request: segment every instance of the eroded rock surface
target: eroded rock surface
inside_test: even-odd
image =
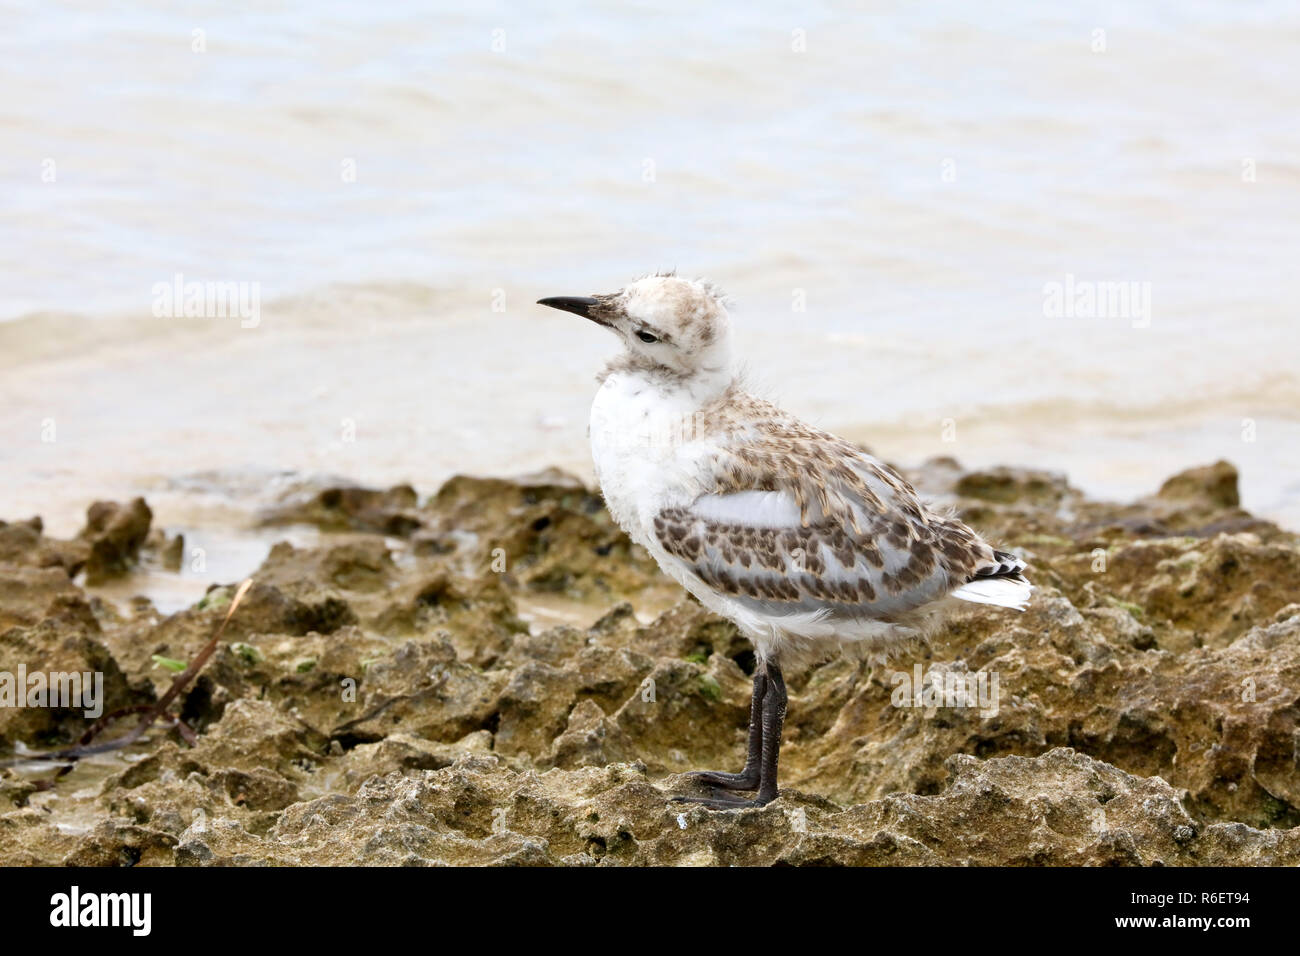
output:
[[[612,523],[595,493],[556,471],[514,480],[455,478],[423,502],[413,489],[304,488],[264,518],[268,524],[309,523],[324,533],[318,547],[272,547],[211,661],[178,701],[178,714],[199,733],[193,748],[159,725],[133,755],[42,792],[31,771],[0,769],[0,859],[12,863],[121,865],[366,864],[658,865],[807,864],[1300,865],[1300,547],[1296,536],[1240,509],[1235,468],[1224,462],[1172,476],[1157,493],[1127,506],[1089,501],[1057,474],[1008,468],[971,472],[940,458],[908,474],[924,492],[947,502],[993,540],[1026,556],[1037,591],[1026,613],[964,605],[932,640],[882,663],[835,659],[791,679],[781,798],[763,809],[718,814],[668,799],[691,790],[687,769],[740,769],[754,654],[732,626],[684,597]],[[0,525],[0,669],[95,670],[105,674],[106,711],[152,703],[173,679],[155,659],[191,660],[226,613],[234,587],[216,587],[191,608],[163,617],[145,599],[117,608],[94,595],[95,581],[127,574],[151,548],[165,567],[178,545],[154,528],[145,502],[93,506],[85,532],[71,542],[46,538],[38,519]],[[0,752],[71,744],[89,724],[77,709],[0,707]],[[907,696],[920,679],[987,690],[982,700]]]

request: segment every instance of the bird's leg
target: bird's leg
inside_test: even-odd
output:
[[[674,800],[682,802],[697,802],[711,809],[734,809],[763,806],[775,799],[778,793],[777,780],[780,744],[788,697],[781,671],[773,662],[766,665],[766,685],[761,704],[761,740],[759,763],[758,791],[754,799],[748,800],[728,795],[717,795],[705,798],[687,797],[675,797]]]
[[[764,736],[763,719],[763,704],[768,685],[766,669],[761,663],[754,674],[749,725],[747,755],[744,768],[739,774],[713,771],[697,771],[687,774],[693,779],[707,785],[726,790],[755,790],[760,784],[760,769]]]
[[[765,696],[763,716],[763,739],[760,784],[756,799],[756,805],[763,805],[776,798],[778,791],[777,783],[779,754],[788,697],[782,673],[777,665],[773,664],[768,667],[768,692]]]

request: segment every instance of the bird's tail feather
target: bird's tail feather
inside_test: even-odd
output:
[[[1013,576],[977,578],[951,592],[950,596],[971,602],[1012,608],[1024,611],[1033,589],[1027,580],[1017,574]]]
[[[951,592],[951,596],[967,601],[1024,610],[1034,588],[1022,575],[1026,565],[1024,561],[1010,552],[994,551],[994,563],[979,569],[965,584]]]

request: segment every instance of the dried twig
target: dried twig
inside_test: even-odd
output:
[[[99,719],[82,736],[77,745],[56,751],[26,754],[0,764],[9,766],[31,760],[70,761],[69,766],[59,769],[55,779],[71,770],[73,762],[83,757],[125,748],[140,739],[152,724],[160,718],[164,718],[173,725],[187,742],[192,745],[197,741],[196,735],[178,716],[167,713],[167,708],[185,687],[192,682],[214,652],[229,621],[253,582],[251,577],[240,584],[223,619],[212,636],[183,672],[176,676],[169,688],[155,704],[133,706],[116,711]],[[133,729],[122,737],[97,744],[90,743],[106,726],[117,718],[135,712],[143,712],[143,716]]]

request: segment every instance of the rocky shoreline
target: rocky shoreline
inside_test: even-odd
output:
[[[685,597],[610,520],[598,495],[559,471],[514,480],[456,477],[425,500],[412,489],[313,488],[261,517],[267,527],[310,524],[322,532],[318,547],[272,547],[210,662],[178,701],[178,716],[199,735],[192,748],[162,724],[117,761],[87,761],[61,780],[12,759],[0,773],[0,860],[8,864],[175,865],[415,864],[1300,865],[1300,538],[1239,508],[1236,470],[1225,462],[1176,474],[1150,497],[1125,505],[1089,501],[1057,474],[1009,468],[972,472],[938,458],[903,474],[998,544],[1024,554],[1037,589],[1027,613],[963,607],[930,642],[884,665],[836,659],[791,679],[781,798],[763,809],[721,813],[669,802],[690,769],[739,769],[754,656],[732,626]],[[214,588],[190,609],[162,616],[145,596],[120,607],[94,592],[103,581],[128,581],[139,566],[178,567],[184,543],[153,527],[147,503],[94,504],[83,532],[71,541],[47,538],[38,519],[0,524],[0,671],[102,672],[105,712],[154,703],[175,677],[158,660],[191,661],[225,614],[236,583]],[[74,744],[90,723],[77,708],[0,707],[0,757]],[[939,681],[996,675],[997,706],[950,706],[942,698],[899,707],[898,685],[921,671]]]

